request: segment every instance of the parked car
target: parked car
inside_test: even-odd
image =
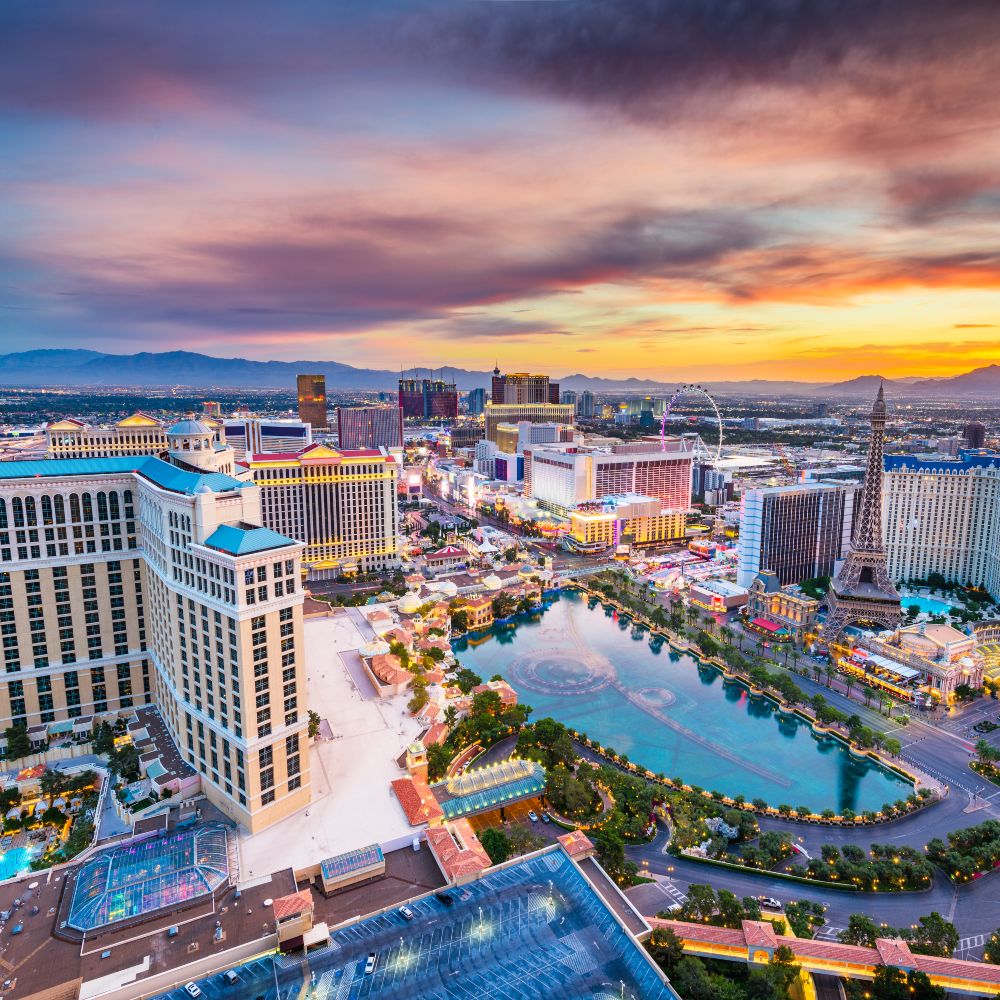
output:
[[[188,982],[184,988],[185,992],[192,998],[197,998],[203,996],[201,989],[193,982]]]
[[[528,815],[529,820],[533,823],[538,822],[538,816],[533,810],[529,810]]]
[[[230,969],[225,972],[223,977],[227,985],[235,985],[240,982],[239,978],[235,972],[236,971]]]
[[[544,811],[541,816],[543,823],[551,823],[551,817],[548,811]]]
[[[440,892],[435,894],[435,898],[447,908],[449,908],[454,905],[454,900],[452,896],[445,892]]]
[[[377,952],[371,952],[367,959],[364,971],[365,975],[369,975],[375,972],[377,964]]]
[[[398,908],[398,913],[406,920],[411,922],[414,918],[414,913],[408,906],[404,905]]]
[[[780,901],[773,897],[772,897],[762,895],[757,897],[758,903],[763,907],[769,909],[781,909],[782,905]]]

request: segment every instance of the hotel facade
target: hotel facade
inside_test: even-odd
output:
[[[376,450],[338,451],[320,444],[295,453],[253,455],[248,461],[254,483],[260,487],[262,523],[271,529],[304,542],[303,562],[311,578],[320,579],[393,568],[401,563],[397,496],[398,465],[392,456]]]
[[[166,433],[168,460],[142,455],[0,463],[0,630],[5,678],[0,687],[0,726],[50,727],[66,720],[100,720],[148,703],[156,705],[182,757],[199,773],[205,794],[224,814],[254,832],[309,804],[310,790],[300,576],[302,544],[261,526],[260,489],[214,469],[232,459],[212,446],[214,431],[203,423],[184,420]]]
[[[938,573],[951,582],[985,588],[995,601],[1000,599],[1000,453],[980,450],[964,450],[957,459],[886,456],[882,486],[883,532],[890,576],[895,581],[926,579],[930,573]]]

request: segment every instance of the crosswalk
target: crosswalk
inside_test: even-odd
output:
[[[683,906],[687,900],[687,896],[673,881],[668,878],[660,876],[656,880],[656,884],[659,890],[674,903]]]
[[[836,941],[839,939],[839,935],[845,928],[840,926],[825,924],[816,930],[815,938],[819,940]]]
[[[986,934],[979,934],[960,939],[956,953],[957,957],[965,957],[966,953],[983,947],[988,939],[990,935]]]

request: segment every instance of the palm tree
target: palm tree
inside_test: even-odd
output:
[[[854,677],[851,673],[847,673],[844,678],[846,689],[846,693],[848,698],[850,698],[851,691],[854,685],[855,681]]]
[[[826,679],[826,685],[828,688],[832,688],[832,681],[836,672],[834,666],[828,663],[824,668],[824,672]]]
[[[875,690],[868,685],[864,685],[862,692],[865,699],[866,707],[869,707],[872,699],[876,694]]]
[[[732,629],[725,625],[723,625],[720,630],[720,634],[722,641],[728,645],[731,645],[734,634]]]
[[[822,673],[822,667],[818,664],[813,664],[812,668],[814,675],[814,679],[818,682]]]
[[[800,653],[797,649],[793,648],[791,655],[792,660],[793,664],[793,669],[797,669],[798,663],[801,657]]]

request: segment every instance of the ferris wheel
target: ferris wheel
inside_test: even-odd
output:
[[[714,412],[717,422],[717,439],[710,445],[705,445],[708,453],[705,457],[713,465],[720,461],[723,437],[723,428],[720,412],[715,401],[705,388],[696,384],[685,384],[676,391],[666,404],[661,421],[661,450],[666,450],[666,427],[668,419],[679,402],[684,398],[690,396],[699,396],[708,402]]]

